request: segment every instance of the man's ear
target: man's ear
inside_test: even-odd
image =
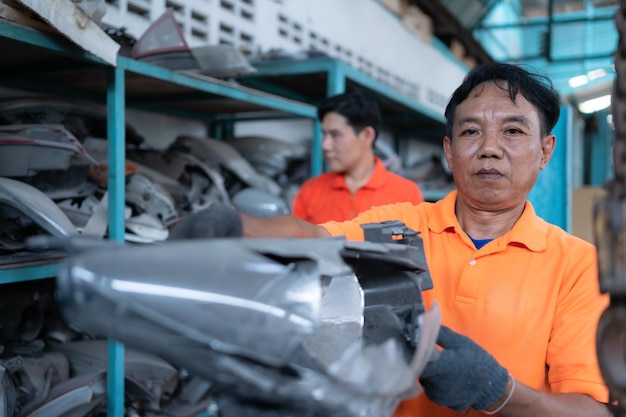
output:
[[[446,161],[448,167],[451,171],[453,169],[452,164],[451,139],[447,136],[446,135],[443,139],[443,148]]]
[[[556,142],[556,137],[553,133],[545,136],[542,140],[542,155],[540,161],[540,170],[544,170],[552,156],[555,148]]]
[[[365,144],[370,145],[368,146],[373,147],[373,144],[376,137],[376,132],[373,127],[369,126],[367,126],[361,130],[358,136],[363,140]]]

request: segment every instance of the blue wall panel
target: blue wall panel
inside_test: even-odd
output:
[[[606,120],[609,115],[609,110],[604,110],[596,113],[591,117],[595,117],[595,129],[591,130],[589,128],[585,134],[585,139],[590,142],[589,168],[589,185],[598,186],[604,186],[606,182],[614,178],[613,157],[613,142],[615,134],[613,129]]]
[[[545,170],[541,171],[537,183],[528,197],[538,214],[547,221],[557,225],[566,230],[571,232],[571,209],[572,189],[570,168],[571,154],[568,138],[572,135],[569,128],[571,125],[572,109],[564,106],[561,110],[561,116],[553,131],[557,138],[556,147],[552,158]]]

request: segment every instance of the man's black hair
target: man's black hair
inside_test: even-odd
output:
[[[451,139],[453,120],[457,106],[465,100],[474,88],[484,82],[493,82],[502,89],[507,90],[513,103],[519,93],[538,109],[540,119],[542,136],[550,134],[557,122],[560,115],[560,99],[559,94],[553,86],[551,80],[545,75],[533,72],[518,65],[494,62],[477,66],[466,75],[463,82],[455,91],[451,97],[445,111],[446,123],[446,135]]]
[[[354,130],[356,134],[360,133],[365,127],[370,126],[374,129],[376,139],[379,133],[382,119],[378,103],[372,98],[359,91],[352,91],[330,97],[323,103],[318,108],[317,112],[320,122],[328,112],[334,112],[339,114],[346,118],[347,122]]]

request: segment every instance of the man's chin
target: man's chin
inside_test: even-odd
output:
[[[343,169],[339,164],[327,161],[326,164],[328,168],[328,170],[332,172],[339,173],[343,172]]]

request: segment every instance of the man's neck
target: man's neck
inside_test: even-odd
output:
[[[364,186],[369,180],[373,174],[375,167],[375,156],[364,158],[359,164],[349,171],[343,174],[347,186],[351,194],[355,194],[357,190]]]
[[[456,214],[458,220],[463,230],[474,239],[494,239],[505,234],[513,228],[515,224],[522,214],[526,203],[511,208],[500,211],[487,211],[474,209],[468,206],[464,206],[457,201]]]

